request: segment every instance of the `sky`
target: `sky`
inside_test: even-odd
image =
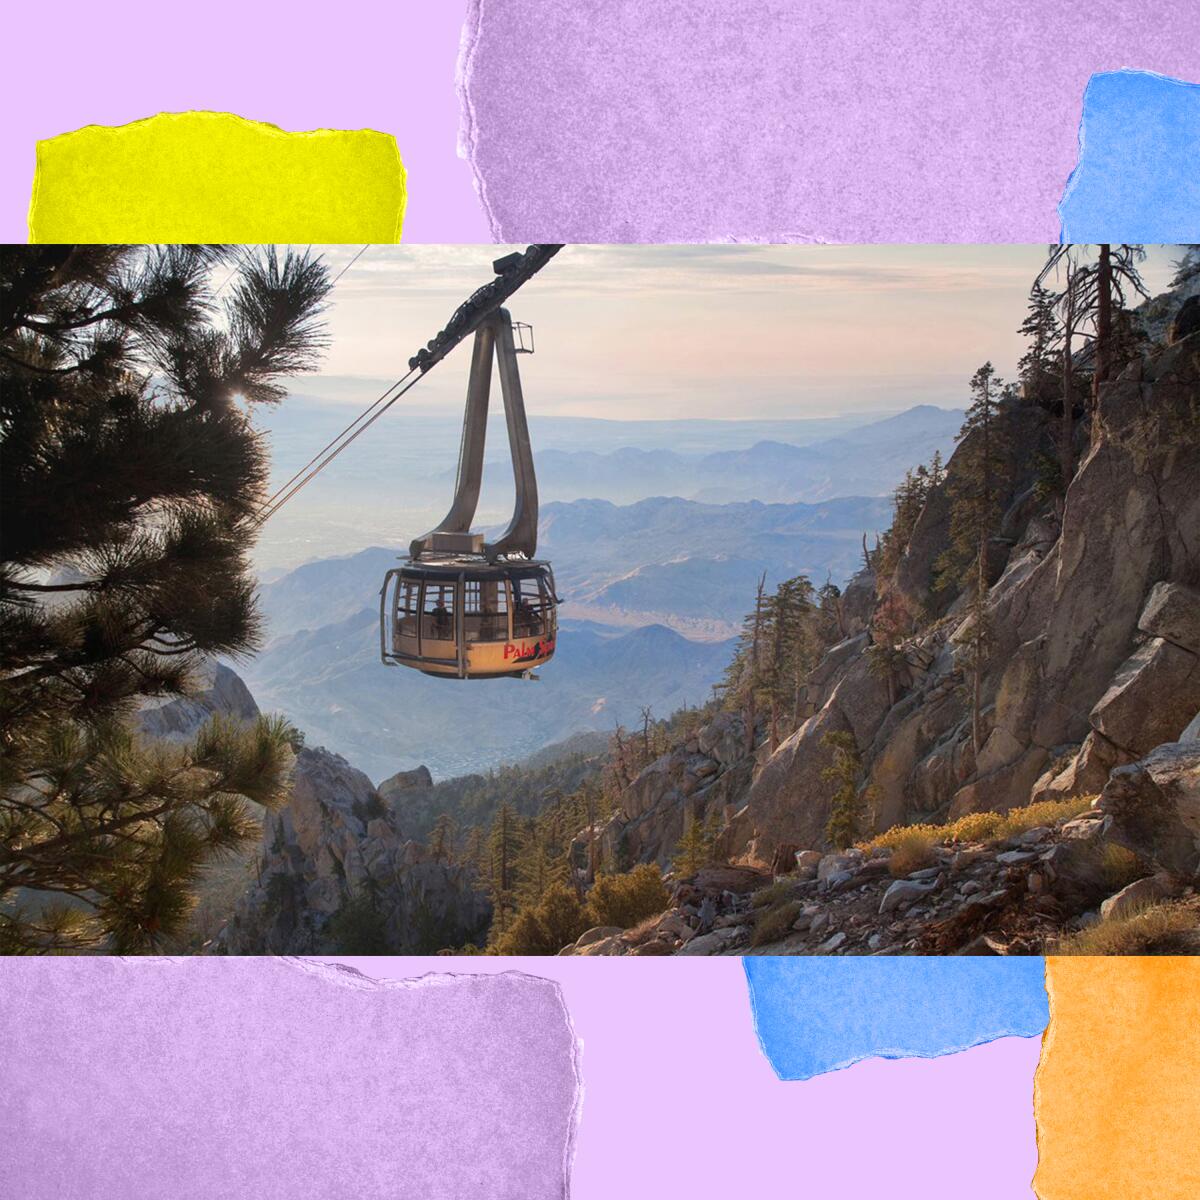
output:
[[[1047,256],[1043,245],[857,246],[727,244],[723,245],[569,245],[509,302],[513,317],[534,326],[537,353],[521,361],[527,406],[532,414],[615,418],[787,418],[898,410],[919,402],[957,408],[967,401],[967,380],[988,359],[1003,377],[1013,377],[1023,346],[1018,332],[1031,282]],[[442,327],[457,304],[492,276],[491,261],[516,248],[494,245],[370,246],[352,263],[361,246],[314,246],[335,275],[350,264],[336,285],[327,315],[331,343],[319,374],[296,380],[295,392],[361,408],[407,369],[407,359]],[[470,347],[463,345],[412,392],[412,406],[448,412],[462,403]],[[1150,247],[1142,271],[1152,294],[1165,288],[1177,247]]]

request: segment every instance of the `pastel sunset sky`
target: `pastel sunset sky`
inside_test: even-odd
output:
[[[920,402],[955,408],[965,403],[970,373],[989,358],[1004,377],[1013,377],[1023,346],[1018,331],[1030,286],[1046,255],[1045,245],[849,246],[711,245],[569,245],[509,303],[514,318],[534,325],[538,353],[522,361],[529,411],[546,415],[637,418],[803,417],[901,409]],[[457,304],[492,276],[491,262],[515,247],[488,245],[370,246],[337,283],[328,315],[331,344],[320,375],[299,381],[296,391],[349,405],[371,403],[373,386],[396,379],[407,370],[407,358],[443,326]],[[411,394],[414,409],[461,405],[468,350],[460,348]],[[1167,286],[1178,247],[1149,247],[1142,271],[1152,295]],[[336,275],[362,247],[314,246]]]

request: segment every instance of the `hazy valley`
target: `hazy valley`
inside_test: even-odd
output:
[[[643,706],[660,715],[707,700],[730,658],[730,646],[761,576],[771,585],[798,574],[842,584],[861,564],[863,535],[870,540],[890,521],[890,492],[913,461],[949,451],[961,413],[922,406],[849,429],[850,420],[798,422],[644,422],[547,421],[550,445],[538,455],[543,497],[541,515],[538,553],[554,562],[563,624],[557,656],[536,683],[501,681],[469,686],[381,667],[378,655],[378,589],[384,573],[432,513],[402,512],[408,526],[382,546],[267,573],[259,596],[270,638],[264,652],[236,666],[265,710],[281,710],[314,741],[347,756],[375,779],[424,763],[439,779],[513,761],[579,730],[607,730],[636,721]],[[398,474],[402,494],[446,496],[453,481],[441,474],[429,485],[405,471]],[[369,461],[356,475],[357,487],[388,488]],[[427,429],[408,450],[425,462],[438,429]],[[561,448],[586,427],[591,450]],[[757,440],[763,433],[796,437],[802,444]],[[729,496],[720,502],[686,498],[688,493]],[[618,444],[635,436],[641,446]]]

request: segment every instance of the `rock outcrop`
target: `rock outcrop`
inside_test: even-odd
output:
[[[214,660],[209,660],[198,675],[193,695],[182,698],[146,700],[134,716],[135,727],[145,736],[176,743],[190,741],[201,727],[214,715],[224,715],[243,722],[250,722],[259,716],[259,709],[247,686],[232,669]]]
[[[477,892],[473,875],[464,868],[432,860],[423,846],[403,837],[395,811],[365,776],[339,756],[318,747],[298,753],[291,800],[281,809],[265,816],[257,878],[216,941],[216,949],[228,953],[428,953],[462,944],[485,932],[491,909]]]
[[[1096,806],[1112,822],[1112,838],[1167,872],[1188,879],[1200,873],[1200,739],[1161,745],[1137,762],[1113,770]]]
[[[733,817],[733,804],[749,784],[754,762],[741,717],[723,711],[685,743],[647,765],[620,794],[618,811],[598,834],[604,861],[621,865],[655,861],[665,865],[685,829],[693,821],[705,822],[714,812],[725,824]],[[577,860],[586,852],[581,848],[572,851]]]

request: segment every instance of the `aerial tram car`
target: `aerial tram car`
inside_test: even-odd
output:
[[[493,262],[495,278],[475,291],[454,313],[444,329],[409,361],[409,371],[270,497],[259,510],[257,521],[261,525],[309,483],[458,344],[475,334],[455,494],[448,514],[436,528],[413,540],[402,565],[387,571],[380,592],[380,655],[384,664],[410,667],[434,676],[467,679],[529,677],[554,655],[557,636],[557,597],[550,563],[535,559],[539,497],[516,356],[533,352],[532,327],[512,320],[503,303],[563,247],[556,244],[536,244]],[[488,410],[494,364],[498,366],[515,484],[515,509],[508,527],[493,542],[471,529],[481,489]]]
[[[538,495],[517,355],[534,352],[531,327],[514,321],[501,303],[561,247],[532,245],[524,254],[513,254],[493,264],[498,278],[476,292],[429,345],[410,360],[410,367],[425,372],[474,331],[474,341],[455,491],[449,512],[433,530],[413,540],[403,563],[387,572],[380,591],[380,652],[383,663],[414,668],[432,676],[474,680],[509,677],[537,678],[534,672],[554,655],[557,636],[557,597],[550,563],[536,559]],[[507,528],[491,542],[472,530],[482,483],[486,429],[494,364],[498,368],[515,484],[515,509]]]

